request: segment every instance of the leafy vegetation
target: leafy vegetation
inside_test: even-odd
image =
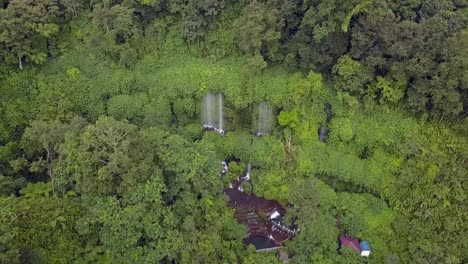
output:
[[[84,1],[74,0],[2,0],[0,10],[0,190],[0,263],[278,263],[274,252],[262,253],[242,246],[247,229],[235,221],[233,210],[227,207],[223,189],[251,162],[252,185],[245,189],[288,206],[287,219],[295,219],[301,232],[283,248],[294,263],[362,263],[364,259],[347,247],[338,252],[338,234],[348,234],[370,242],[372,249],[369,263],[462,263],[468,259],[467,169],[468,165],[468,2],[459,0],[369,1],[307,1],[261,0],[245,1],[191,0]],[[200,119],[201,97],[208,92],[224,93],[227,136],[202,131]],[[274,107],[277,122],[271,134],[259,138],[251,135],[258,105],[263,99]],[[219,177],[221,160],[240,158],[240,165],[232,161],[226,177]],[[327,134],[326,143],[319,140],[318,130]]]

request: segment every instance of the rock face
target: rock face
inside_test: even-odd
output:
[[[319,137],[320,142],[326,143],[327,141],[329,131],[326,124],[322,125],[321,125],[318,131]]]
[[[320,126],[318,130],[319,140],[321,142],[326,143],[327,141],[328,136],[329,132],[328,126],[333,116],[333,114],[331,110],[332,108],[331,104],[330,104],[327,102],[324,107],[324,111],[326,112],[326,121]]]

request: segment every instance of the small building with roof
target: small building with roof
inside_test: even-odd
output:
[[[245,246],[250,244],[254,245],[257,251],[264,251],[277,249],[282,247],[285,242],[293,237],[299,231],[294,227],[289,227],[284,224],[283,220],[286,210],[281,204],[274,200],[270,200],[254,195],[256,194],[244,192],[242,188],[242,184],[250,180],[250,172],[251,166],[249,162],[248,168],[244,175],[238,176],[235,180],[231,182],[229,188],[225,188],[224,192],[228,197],[228,206],[235,208],[234,215],[238,223],[243,224],[247,227],[247,237],[244,241]],[[225,167],[223,162],[223,169],[227,171]]]
[[[359,240],[356,238],[343,235],[340,235],[339,239],[340,241],[340,246],[342,247],[344,246],[352,248],[352,249],[358,253],[361,253]]]
[[[368,241],[361,241],[357,238],[344,235],[339,235],[340,248],[344,246],[346,247],[350,247],[351,248],[362,256],[367,257],[371,254],[371,250],[370,245]]]

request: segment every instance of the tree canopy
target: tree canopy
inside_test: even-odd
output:
[[[339,246],[339,235],[351,236],[370,243],[372,251],[367,263],[464,263],[468,258],[467,170],[468,166],[468,2],[460,0],[306,1],[270,0],[229,1],[217,0],[84,0],[4,0],[0,2],[0,209],[0,263],[282,263],[278,255],[286,256],[294,263],[361,263],[367,261],[350,248]],[[251,163],[250,180],[241,186],[245,192],[279,202],[286,210],[285,222],[301,230],[278,251],[256,252],[253,245],[245,246],[248,228],[238,223],[223,191],[244,172]],[[225,135],[202,129],[202,97],[208,93],[222,94]],[[261,120],[273,120],[272,129],[264,135],[254,135]],[[271,116],[261,118],[261,105],[267,105]],[[229,169],[221,177],[222,161],[226,161]]]

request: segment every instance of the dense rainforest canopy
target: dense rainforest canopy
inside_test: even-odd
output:
[[[236,222],[223,190],[251,162],[251,178],[256,196],[275,200],[288,207],[286,218],[296,220],[300,232],[282,248],[293,263],[465,263],[468,259],[468,8],[467,0],[57,0],[0,0],[0,263],[280,263],[275,252],[256,252],[252,245],[244,249],[246,227]],[[203,132],[201,122],[201,99],[208,91],[225,95],[226,137],[212,131]],[[261,101],[273,107],[275,124],[270,134],[258,138],[251,134]],[[369,241],[373,252],[367,259],[348,248],[337,249],[340,233]],[[220,178],[221,161],[234,157],[240,159]]]

